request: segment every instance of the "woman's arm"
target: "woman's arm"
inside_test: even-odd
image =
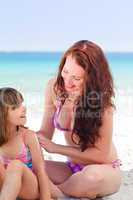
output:
[[[44,161],[40,146],[36,135],[34,132],[28,130],[28,133],[26,134],[25,141],[26,143],[29,147],[31,154],[32,158],[32,162],[33,168],[37,177],[39,185],[40,195],[40,200],[48,200],[52,199],[49,197],[51,197],[49,185],[49,180],[45,170]]]
[[[54,100],[54,93],[53,88],[55,80],[53,79],[49,81],[46,87],[45,95],[44,99],[45,97],[44,110],[43,117],[40,130],[36,133],[41,134],[47,138],[52,139],[53,134],[54,132],[54,128],[52,122],[52,118],[54,113],[56,109],[56,108],[53,102]]]
[[[101,128],[100,129],[100,137],[95,146],[97,147],[91,147],[82,152],[81,151],[79,147],[67,146],[56,144],[52,142],[45,138],[44,139],[43,141],[41,138],[42,147],[44,147],[48,152],[60,154],[70,157],[74,160],[79,161],[79,163],[85,164],[92,163],[104,163],[108,162],[110,152],[112,141],[113,123],[113,113],[112,109],[109,109],[105,111],[103,118],[103,123]]]

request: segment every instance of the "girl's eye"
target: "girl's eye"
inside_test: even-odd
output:
[[[18,106],[12,106],[12,110],[15,110],[17,107]]]
[[[20,104],[16,105],[14,105],[12,106],[12,110],[14,110],[20,107],[22,105]]]

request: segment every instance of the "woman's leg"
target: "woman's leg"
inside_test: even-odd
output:
[[[62,183],[69,178],[72,174],[71,170],[70,169],[65,162],[63,163],[64,162],[51,161],[45,160],[45,168],[50,179],[54,184],[58,184]]]
[[[86,166],[83,170],[74,174],[63,183],[57,186],[64,192],[64,194],[75,197],[83,197],[94,198],[107,195],[115,192],[118,191],[119,188],[121,183],[121,173],[119,168],[114,168],[110,165],[104,165],[100,164],[102,165],[90,165]]]
[[[121,173],[119,168],[114,168],[110,165],[90,165],[86,166],[83,170],[72,175],[72,173],[66,163],[51,161],[46,161],[46,169],[49,176],[52,181],[56,184],[57,184],[64,194],[76,197],[87,197],[94,198],[97,196],[104,196],[115,192],[119,189],[121,182]]]

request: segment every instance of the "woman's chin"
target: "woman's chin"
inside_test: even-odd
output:
[[[74,89],[65,87],[66,92],[69,92],[67,93],[74,91],[72,90]]]
[[[75,95],[75,96],[80,94],[81,93],[80,90],[72,89],[73,90],[68,90],[67,93],[71,95]]]
[[[69,93],[72,93],[76,91],[76,89],[74,88],[67,88],[66,86],[65,90]]]

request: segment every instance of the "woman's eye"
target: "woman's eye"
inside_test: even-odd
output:
[[[80,81],[80,79],[79,78],[75,78],[76,81]]]
[[[65,70],[63,70],[63,73],[69,73]]]
[[[80,81],[82,79],[74,77],[72,78],[76,81]]]

